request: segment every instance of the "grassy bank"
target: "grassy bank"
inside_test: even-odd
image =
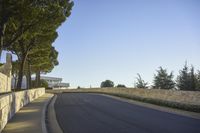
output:
[[[155,89],[150,90],[144,89],[124,88],[93,88],[91,89],[79,89],[69,90],[65,90],[62,92],[68,93],[72,92],[91,93],[98,93],[111,95],[134,100],[145,102],[162,106],[165,106],[180,109],[195,112],[199,112],[200,114],[200,92],[184,91],[163,90]]]

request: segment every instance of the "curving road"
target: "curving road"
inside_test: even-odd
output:
[[[155,110],[135,105],[98,94],[78,93],[62,93],[64,94],[59,94],[55,104],[55,109],[57,117],[58,122],[65,133],[200,133],[200,120],[168,113]]]

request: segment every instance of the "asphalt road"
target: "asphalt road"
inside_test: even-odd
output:
[[[143,107],[118,100],[105,96],[96,94],[78,93],[62,93],[64,94],[59,94],[55,104],[55,109],[57,117],[58,122],[64,133],[200,133],[200,120],[182,116],[168,113],[155,110]]]

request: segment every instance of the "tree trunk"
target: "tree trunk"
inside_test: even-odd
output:
[[[31,72],[30,63],[31,62],[27,61],[27,68],[28,66],[27,71],[27,89],[31,89],[32,88],[31,79]]]
[[[1,4],[0,8],[2,9],[1,14],[0,14],[2,18],[1,17],[0,28],[0,60],[1,58],[1,54],[3,49],[3,45],[4,35],[6,27],[6,23],[8,22],[8,17],[4,12],[5,8],[3,3],[1,0],[0,6]]]
[[[24,56],[23,56],[21,60],[19,69],[18,76],[17,89],[21,89],[22,82],[23,78],[23,75],[24,67],[26,59],[26,55]]]
[[[39,69],[36,73],[36,87],[40,87],[40,72]]]
[[[17,77],[14,77],[14,88],[13,88],[15,91],[17,84]]]
[[[30,88],[29,84],[29,80],[28,73],[26,73],[26,86],[27,84],[26,89],[29,89]]]
[[[0,58],[1,60],[1,56],[3,48],[3,44],[4,36],[6,25],[2,22],[0,25]]]

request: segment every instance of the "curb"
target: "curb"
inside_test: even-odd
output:
[[[42,110],[42,114],[41,118],[42,116],[41,120],[42,132],[44,133],[48,133],[47,129],[46,120],[46,114],[48,106],[49,105],[51,100],[54,96],[52,93],[52,96],[46,101]]]
[[[63,133],[62,129],[61,128],[58,123],[56,116],[54,105],[57,98],[57,95],[54,95],[54,96],[49,104],[48,108],[47,106],[48,110],[48,114],[47,115],[48,119],[47,122],[48,120],[48,125],[47,126],[49,130],[48,129],[49,133]]]

